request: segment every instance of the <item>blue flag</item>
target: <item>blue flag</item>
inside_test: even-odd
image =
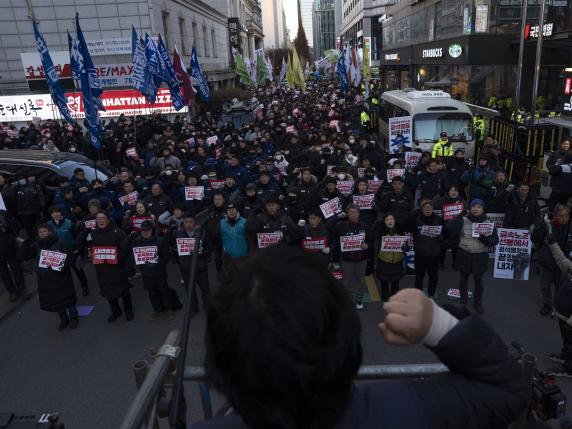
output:
[[[68,32],[68,44],[70,56],[70,62],[72,73],[72,78],[76,81],[80,81],[81,73],[78,62],[79,54],[77,45],[77,41],[74,41]]]
[[[337,64],[337,73],[340,80],[343,91],[346,93],[349,91],[349,85],[346,67],[344,55],[343,51],[340,50],[340,53]]]
[[[77,61],[78,68],[80,72],[80,84],[85,115],[85,123],[90,133],[90,142],[93,147],[99,150],[101,146],[100,139],[100,126],[98,116],[98,110],[95,97],[94,96],[88,69],[85,60],[89,53],[78,22],[77,25],[77,30],[78,34],[77,41],[78,54]]]
[[[184,108],[185,104],[184,99],[179,82],[176,75],[173,65],[162,39],[159,34],[158,45],[158,50],[160,58],[161,58],[165,68],[165,73],[167,78],[167,82],[170,90],[171,95],[171,99],[176,110],[178,111]]]
[[[197,55],[195,46],[193,46],[190,63],[190,73],[192,84],[198,87],[198,90],[200,97],[203,101],[208,102],[210,98],[210,92],[207,80],[202,71]]]
[[[145,93],[147,86],[146,75],[147,62],[145,54],[145,48],[135,30],[132,26],[132,53],[133,75],[133,88],[143,93]]]
[[[37,24],[34,20],[33,24],[36,42],[44,71],[44,72],[51,96],[52,100],[59,110],[63,118],[70,124],[75,124],[67,105],[67,102],[58,78],[57,73],[45,42],[37,27]]]
[[[101,110],[105,110],[102,102],[101,101],[101,96],[103,92],[102,84],[90,55],[84,36],[79,23],[79,17],[77,13],[76,16],[77,44],[83,58],[83,66],[87,73],[92,97],[93,97],[97,109]]]
[[[149,72],[153,80],[155,87],[158,89],[164,80],[164,73],[162,67],[162,62],[156,47],[155,43],[152,38],[146,32],[145,41],[145,50],[148,63]]]
[[[158,59],[157,52],[153,49],[154,45],[151,39],[147,33],[145,39],[142,43],[145,48],[146,63],[146,81],[147,85],[144,93],[149,103],[154,104],[156,99],[157,88],[155,84],[155,77],[158,71]]]

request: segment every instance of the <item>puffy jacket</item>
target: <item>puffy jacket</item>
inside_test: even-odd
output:
[[[173,205],[173,201],[166,195],[162,194],[156,197],[152,195],[148,195],[144,200],[146,203],[150,212],[157,218],[165,212],[170,211]]]
[[[478,168],[471,169],[465,172],[461,177],[462,182],[470,184],[470,200],[477,198],[482,199],[486,202],[489,196],[491,186],[493,182],[495,174],[489,167],[482,168],[478,167]]]
[[[12,220],[9,218],[8,213],[4,210],[0,210],[0,258],[4,258],[10,253],[15,253],[17,249],[16,238],[17,235],[15,226]]]
[[[443,238],[443,230],[438,236],[434,237],[423,235],[421,233],[423,226],[443,226],[443,222],[441,217],[434,214],[428,217],[424,217],[420,212],[419,215],[416,219],[416,232],[414,240],[414,244],[415,254],[421,256],[435,257],[439,255]]]
[[[283,242],[290,243],[298,238],[298,228],[288,216],[282,213],[278,213],[277,216],[271,216],[264,212],[255,216],[251,216],[247,221],[247,231],[253,234],[264,233],[282,232],[283,236]]]
[[[571,192],[572,186],[572,151],[565,151],[559,150],[550,154],[550,155],[546,163],[546,166],[551,176],[550,184],[553,192],[566,194]]]
[[[448,141],[440,139],[433,147],[432,154],[432,158],[441,157],[452,157],[454,153],[453,154],[453,149],[451,144],[448,143]]]
[[[75,247],[75,224],[69,219],[65,218],[58,222],[53,221],[55,220],[50,220],[48,223],[52,228],[60,241],[71,247]]]
[[[540,221],[540,209],[536,197],[531,193],[523,203],[516,194],[512,197],[507,206],[505,220],[504,218],[503,227],[506,228],[527,229],[533,225],[537,225]]]
[[[380,211],[384,213],[391,212],[395,214],[396,220],[400,225],[405,225],[412,219],[411,212],[414,207],[414,202],[413,197],[410,192],[404,190],[403,192],[399,193],[393,191],[383,195],[380,201],[379,206]]]
[[[199,244],[197,263],[197,270],[202,271],[207,270],[211,258],[212,248],[209,241],[203,238]],[[177,248],[176,243],[176,238],[199,238],[199,230],[195,229],[191,232],[187,232],[184,227],[179,229],[175,232],[173,245],[175,252]],[[184,269],[189,270],[191,267],[192,259],[192,255],[186,255],[184,256],[179,256],[178,259],[180,266]]]
[[[220,219],[220,233],[223,251],[228,255],[234,258],[246,257],[248,254],[248,242],[246,236],[246,219],[240,216],[233,224],[226,218]]]
[[[426,170],[419,175],[417,179],[418,183],[418,188],[420,192],[420,199],[424,199],[427,198],[432,199],[436,197],[437,195],[442,194],[445,190],[447,179],[446,173],[442,171],[438,171],[435,173],[431,173]]]
[[[167,271],[166,267],[170,258],[170,254],[168,244],[168,240],[163,237],[158,236],[153,229],[153,235],[149,238],[143,238],[139,232],[131,241],[131,257],[134,258],[133,249],[139,247],[152,247],[156,248],[157,259],[156,262],[148,262],[138,265],[141,271],[142,276],[147,277],[167,277]]]
[[[544,243],[547,233],[547,229],[543,221],[533,232],[532,241],[540,245],[539,253],[539,261],[542,268],[552,271],[558,269],[549,246]],[[555,220],[552,220],[552,235],[560,249],[567,255],[572,251],[572,228],[570,223],[563,225],[558,224]]]
[[[487,200],[487,206],[486,208],[488,213],[505,213],[509,202],[512,198],[514,194],[514,186],[511,188],[509,188],[510,184],[505,182],[505,183],[494,182],[490,189],[489,197]]]
[[[335,239],[332,244],[333,248],[339,251],[340,247],[340,241],[341,237],[354,235],[365,234],[365,242],[370,248],[373,244],[369,229],[369,225],[362,221],[356,223],[350,222],[349,219],[336,221],[335,218],[327,224],[331,229]],[[369,249],[365,250],[362,249],[358,251],[348,252],[340,252],[340,258],[345,261],[352,262],[361,262],[367,260],[369,253]]]

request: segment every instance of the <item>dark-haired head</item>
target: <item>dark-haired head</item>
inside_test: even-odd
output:
[[[351,400],[353,381],[361,363],[360,322],[349,294],[316,257],[293,247],[275,246],[261,251],[243,264],[233,276],[225,279],[213,298],[207,315],[206,351],[205,365],[208,379],[223,393],[234,408],[253,429],[282,428],[296,429],[330,428],[339,420]]]

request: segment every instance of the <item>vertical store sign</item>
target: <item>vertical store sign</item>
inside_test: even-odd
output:
[[[483,33],[487,32],[488,28],[488,17],[489,5],[477,5],[475,15],[475,33]]]
[[[235,17],[230,17],[232,18],[228,18],[228,22],[229,44],[232,56],[233,48],[240,54],[241,43],[239,18]]]
[[[563,90],[563,96],[562,115],[568,117],[572,117],[572,68],[568,68],[564,73]]]

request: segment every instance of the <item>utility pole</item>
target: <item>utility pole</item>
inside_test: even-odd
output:
[[[533,124],[535,122],[536,110],[536,104],[538,89],[540,69],[541,64],[542,50],[543,41],[544,23],[545,10],[546,0],[541,0],[540,8],[538,38],[536,50],[535,66],[534,73],[534,78],[532,92],[531,120]]]
[[[521,87],[522,75],[523,59],[524,51],[525,35],[525,31],[527,15],[528,4],[528,0],[523,0],[522,17],[521,21],[519,55],[518,60],[517,75],[515,92],[513,120],[516,122],[518,119],[519,110],[520,106],[520,99]]]

